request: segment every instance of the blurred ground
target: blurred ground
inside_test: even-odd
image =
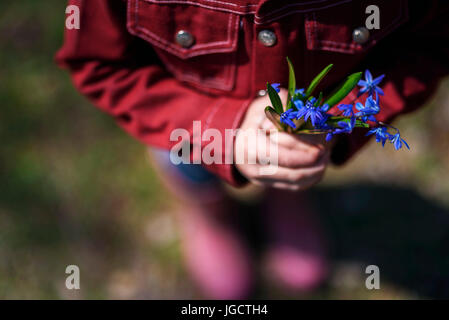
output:
[[[60,0],[19,0],[0,2],[0,135],[2,143],[0,156],[0,299],[67,298],[194,298],[199,296],[186,276],[179,259],[177,234],[170,215],[163,213],[172,210],[172,202],[156,178],[146,159],[145,148],[122,132],[109,117],[98,111],[75,92],[65,73],[54,66],[52,58],[61,41],[65,2]],[[322,184],[313,191],[333,243],[332,251],[335,267],[329,284],[310,298],[364,299],[391,298],[395,299],[449,297],[449,259],[446,254],[449,243],[449,152],[449,85],[447,81],[426,108],[398,122],[413,151],[394,152],[388,145],[384,150],[373,142],[344,169],[331,169]],[[364,288],[364,267],[374,263],[381,268],[381,290],[372,292]],[[74,293],[65,289],[65,266],[76,263],[80,268],[82,289]],[[260,296],[267,298],[288,297],[268,284],[261,287]]]

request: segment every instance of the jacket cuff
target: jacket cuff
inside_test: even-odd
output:
[[[239,173],[234,164],[234,147],[236,131],[240,126],[249,105],[252,99],[231,99],[227,98],[219,101],[205,116],[202,120],[202,130],[201,149],[204,156],[205,147],[210,144],[217,146],[221,144],[221,148],[215,148],[209,153],[211,147],[208,148],[206,153],[211,155],[215,162],[208,164],[203,159],[202,163],[205,168],[219,177],[231,185],[236,187],[245,185],[248,181]],[[221,140],[217,143],[213,137],[208,141],[203,141],[205,136],[213,136],[215,133],[220,133]]]

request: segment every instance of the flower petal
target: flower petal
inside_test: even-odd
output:
[[[365,72],[365,80],[370,83],[372,82],[373,78],[371,72],[367,69]]]
[[[372,81],[372,84],[377,86],[383,79],[385,76],[384,74],[376,78]]]
[[[384,91],[379,87],[375,87],[376,94],[377,93],[381,95],[384,96]]]
[[[410,151],[410,148],[407,142],[403,139],[402,138],[402,141],[406,146]]]
[[[363,80],[359,80],[358,85],[361,86],[365,87],[369,85],[368,84],[367,82]]]

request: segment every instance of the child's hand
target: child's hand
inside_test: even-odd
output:
[[[245,155],[245,163],[241,164],[235,162],[237,168],[243,176],[253,183],[282,189],[299,190],[308,188],[319,182],[322,178],[329,160],[330,149],[330,145],[325,142],[324,135],[304,135],[300,136],[281,132],[277,132],[278,137],[277,141],[278,149],[278,167],[274,174],[263,174],[264,170],[260,169],[269,165],[260,163],[258,158],[256,164],[249,164]],[[264,111],[265,107],[270,105],[269,97],[265,96],[254,100],[249,107],[236,138],[234,149],[234,159],[240,154],[248,155],[248,152],[256,152],[255,148],[266,144],[258,134],[257,139],[258,143],[254,146],[249,146],[243,134],[245,130],[266,129],[266,140],[270,134],[269,130],[275,127],[266,117]],[[285,104],[287,97],[287,90],[281,89],[280,96]]]

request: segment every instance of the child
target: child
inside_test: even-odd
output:
[[[308,83],[323,67],[332,62],[335,66],[322,85],[327,91],[351,72],[369,69],[376,75],[387,74],[389,80],[382,85],[385,95],[378,120],[388,122],[400,114],[416,109],[431,95],[440,79],[448,73],[449,37],[447,19],[448,5],[442,1],[419,2],[378,0],[364,1],[322,0],[318,1],[256,0],[73,0],[69,3],[79,6],[81,14],[80,30],[67,30],[64,45],[57,55],[58,64],[70,71],[76,87],[97,106],[114,117],[127,132],[153,148],[154,160],[169,188],[186,203],[185,211],[180,214],[184,251],[189,269],[205,293],[212,298],[246,298],[252,286],[251,258],[234,221],[232,205],[223,191],[220,180],[235,186],[253,183],[276,190],[260,216],[266,222],[269,245],[266,256],[269,269],[278,281],[295,289],[306,290],[315,287],[326,276],[325,248],[322,237],[304,193],[296,193],[319,182],[329,161],[341,165],[367,142],[364,131],[340,137],[331,145],[316,137],[307,140],[284,133],[278,135],[279,170],[273,175],[262,175],[258,169],[269,164],[231,164],[211,163],[174,165],[170,161],[169,150],[176,142],[169,138],[174,129],[183,128],[193,135],[194,121],[200,121],[202,133],[209,129],[217,129],[224,138],[226,129],[248,130],[271,127],[263,113],[263,108],[270,104],[265,92],[266,82],[280,82],[285,89],[288,83],[286,57],[290,57],[295,67],[298,85]],[[239,148],[243,139],[240,132],[232,144],[223,143],[223,151],[214,155],[222,159],[235,151],[249,152],[254,146]],[[351,93],[346,102],[357,98]],[[280,95],[286,100],[286,94],[283,88]]]

